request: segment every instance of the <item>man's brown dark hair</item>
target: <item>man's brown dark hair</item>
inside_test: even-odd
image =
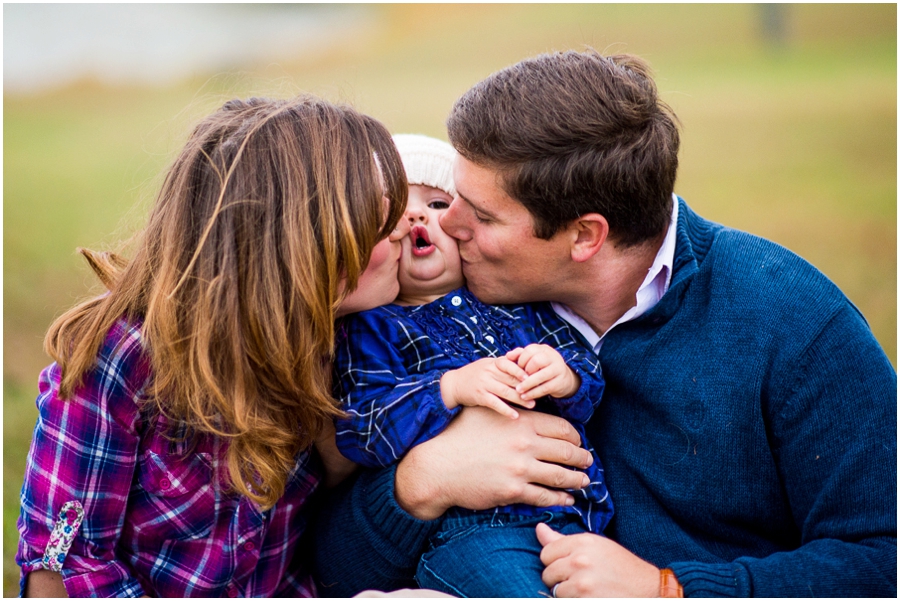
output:
[[[676,115],[660,100],[647,63],[633,55],[603,56],[595,51],[579,52],[570,51],[532,57],[495,73],[469,90],[455,103],[448,120],[449,140],[463,157],[478,165],[498,170],[506,193],[523,204],[535,218],[535,236],[547,240],[573,219],[588,213],[599,213],[608,220],[611,240],[624,247],[635,246],[658,236],[670,221],[679,143]]]

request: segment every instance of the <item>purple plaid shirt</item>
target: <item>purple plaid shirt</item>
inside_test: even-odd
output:
[[[97,364],[70,400],[59,400],[60,369],[55,363],[41,373],[37,403],[39,414],[30,450],[22,493],[17,560],[24,575],[39,568],[59,571],[69,596],[134,597],[144,595],[167,597],[216,596],[314,596],[317,590],[295,549],[308,521],[303,506],[318,485],[321,469],[318,457],[306,452],[300,456],[281,500],[270,511],[260,511],[255,504],[216,485],[224,450],[221,440],[203,435],[191,446],[171,438],[166,420],[140,409],[150,374],[139,327],[122,320],[113,327],[100,350]]]

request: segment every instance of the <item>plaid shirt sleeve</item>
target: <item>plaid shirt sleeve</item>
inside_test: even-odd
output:
[[[140,437],[137,428],[139,414],[135,401],[148,376],[137,331],[120,321],[114,328],[100,352],[98,363],[87,375],[71,399],[61,400],[58,395],[61,373],[58,365],[53,364],[41,373],[37,402],[39,414],[30,449],[21,499],[21,512],[18,524],[20,538],[17,560],[22,569],[22,586],[27,574],[40,568],[60,572],[69,597],[135,597],[144,595],[143,589],[124,563],[117,558],[115,548],[120,536],[136,462]],[[81,520],[65,519],[66,512],[74,517],[76,509],[81,511]]]
[[[335,393],[349,417],[336,420],[336,440],[338,448],[348,459],[368,467],[388,466],[399,460],[411,448],[434,437],[445,429],[460,408],[447,409],[440,394],[440,380],[444,370],[424,368],[427,358],[442,354],[433,341],[386,306],[349,317],[344,321],[348,336],[338,345],[334,363]],[[417,367],[423,367],[420,372],[409,373]]]
[[[550,306],[546,304],[528,305],[528,320],[532,323],[538,343],[549,345],[557,350],[571,369],[579,376],[581,383],[579,388],[572,396],[565,398],[551,398],[552,402],[558,408],[561,416],[571,421],[586,423],[599,403],[605,388],[605,382],[597,356],[579,341],[578,337],[569,325],[556,315]]]

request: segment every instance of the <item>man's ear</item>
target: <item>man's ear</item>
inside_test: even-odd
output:
[[[609,232],[608,221],[602,215],[595,213],[588,213],[573,221],[571,227],[574,234],[574,239],[571,250],[571,258],[577,262],[585,262],[598,253],[607,239]]]

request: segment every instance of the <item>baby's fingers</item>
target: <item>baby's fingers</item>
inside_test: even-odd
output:
[[[506,357],[513,361],[515,361],[518,366],[528,371],[527,367],[526,367],[533,357],[541,351],[541,345],[535,344],[530,344],[524,348],[516,349],[507,353]],[[516,351],[520,351],[513,357],[509,356]]]
[[[516,420],[520,415],[515,410],[498,397],[489,394],[480,396],[477,403],[482,406],[493,410],[502,415]]]
[[[560,382],[558,378],[553,379],[533,388],[526,393],[521,394],[523,399],[534,399],[549,395],[556,398],[563,398],[571,395],[564,392],[564,383]]]
[[[486,391],[502,400],[516,404],[530,409],[534,407],[535,401],[524,400],[520,395],[515,388],[516,382],[509,384],[496,380],[489,383],[486,387]],[[504,373],[504,377],[508,377]]]
[[[554,350],[546,347],[538,348],[525,362],[520,356],[518,364],[528,373],[532,375],[541,370],[552,368],[556,365],[561,366],[566,365],[561,356]]]
[[[502,372],[515,378],[516,382],[520,382],[526,380],[528,376],[527,372],[514,362],[516,360],[510,358],[508,353],[506,357],[497,358],[494,365]],[[521,349],[513,349],[516,350],[523,350]],[[515,351],[510,351],[511,353]]]
[[[556,377],[557,373],[550,369],[543,369],[534,373],[516,386],[516,391],[521,395],[523,399],[536,399],[549,393],[540,391],[548,388],[547,383],[552,381]]]
[[[547,345],[543,344],[530,344],[524,348],[522,353],[516,358],[516,363],[528,373],[533,374],[540,370],[557,363],[564,365],[564,361],[558,351]]]
[[[525,349],[521,347],[517,347],[507,352],[505,356],[508,359],[514,362],[517,362],[519,357],[524,350]]]

